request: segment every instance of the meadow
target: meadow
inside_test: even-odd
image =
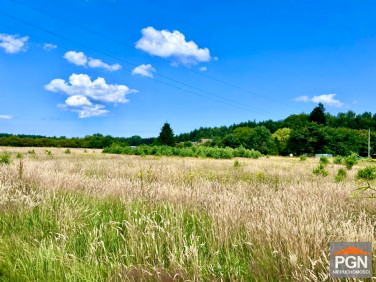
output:
[[[0,164],[0,281],[205,281],[209,280],[240,281],[329,281],[329,243],[336,241],[371,241],[375,244],[374,235],[376,207],[371,199],[354,199],[350,197],[359,183],[355,176],[359,168],[368,165],[361,162],[348,171],[344,181],[336,181],[337,170],[344,165],[330,163],[326,165],[327,177],[311,173],[318,165],[318,159],[301,160],[297,158],[273,157],[222,159],[119,155],[103,154],[101,150],[50,148],[18,148],[2,147],[0,152],[5,150],[11,153],[11,164]]]

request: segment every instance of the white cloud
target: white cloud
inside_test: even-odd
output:
[[[86,118],[100,116],[104,116],[108,114],[110,112],[107,110],[103,110],[104,106],[102,105],[96,105],[91,107],[89,106],[85,106],[80,110],[74,110],[72,111],[77,111],[79,114],[79,118]]]
[[[200,62],[207,62],[211,60],[210,52],[208,48],[199,48],[197,44],[193,41],[186,41],[184,34],[176,30],[172,32],[165,30],[158,31],[152,27],[148,27],[141,30],[142,38],[136,42],[136,48],[144,51],[152,55],[158,56],[164,58],[171,57],[175,58],[184,64],[194,64]]]
[[[139,74],[139,75],[148,77],[153,78],[153,72],[156,72],[155,68],[153,68],[151,64],[146,64],[148,65],[143,64],[133,69],[132,74]]]
[[[0,119],[8,119],[8,120],[13,118],[13,116],[7,115],[0,115]]]
[[[80,95],[75,95],[68,97],[65,102],[68,106],[74,107],[91,106],[92,104],[88,99],[86,96]]]
[[[69,62],[79,66],[85,66],[87,62],[87,56],[82,52],[69,51],[64,54],[64,58],[69,61]]]
[[[54,92],[61,92],[66,94],[70,96],[76,95],[80,95],[85,96],[93,100],[108,103],[125,103],[129,101],[125,97],[127,94],[137,92],[136,90],[130,90],[127,86],[123,85],[111,84],[107,84],[104,78],[100,77],[93,81],[92,82],[88,75],[84,74],[73,74],[69,77],[69,83],[62,79],[56,79],[52,80],[49,84],[45,85],[45,89]]]
[[[299,97],[298,97],[294,99],[296,101],[307,102],[311,99],[307,96],[301,96]]]
[[[97,104],[93,105],[93,101],[112,104],[125,103],[129,101],[126,97],[128,94],[137,92],[137,90],[130,90],[126,85],[107,84],[104,78],[99,77],[95,80],[92,81],[88,75],[84,74],[72,74],[69,78],[68,82],[62,79],[54,79],[49,84],[45,85],[45,89],[52,92],[59,92],[70,96],[66,99],[65,104],[59,104],[58,107],[65,110],[69,109],[74,112],[78,113],[80,118],[84,118],[96,116],[102,116],[106,115],[110,112],[104,109],[104,105]]]
[[[335,94],[323,94],[325,95],[315,96],[311,99],[311,101],[317,103],[322,103],[327,105],[337,107],[341,107],[345,105],[337,99],[335,99],[333,98],[337,95]]]
[[[89,67],[94,68],[104,68],[110,71],[116,71],[121,69],[121,65],[120,64],[116,64],[110,65],[106,63],[105,64],[102,60],[98,59],[89,58],[88,65]]]
[[[204,67],[200,67],[199,70],[202,71],[202,72],[207,71],[207,67],[203,66]]]
[[[121,65],[116,63],[117,64],[110,65],[106,63],[99,59],[95,59],[90,57],[88,57],[82,52],[70,51],[65,53],[64,58],[68,60],[70,62],[79,66],[88,66],[92,68],[102,68],[106,69],[110,71],[116,71],[121,69]]]
[[[0,34],[0,47],[4,49],[6,53],[12,54],[17,53],[22,51],[26,51],[27,48],[26,48],[25,44],[29,38],[28,36],[22,37],[17,36],[19,35]]]
[[[335,94],[322,94],[324,95],[315,96],[311,98],[307,96],[301,96],[295,99],[295,101],[308,102],[321,103],[330,106],[338,107],[342,107],[346,105],[337,99],[335,99],[333,98],[337,95]]]
[[[50,51],[57,48],[57,45],[49,43],[44,43],[43,48],[44,50],[49,51]]]

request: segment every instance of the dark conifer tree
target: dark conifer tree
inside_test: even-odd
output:
[[[174,136],[173,131],[171,128],[170,124],[166,122],[163,126],[161,130],[160,134],[158,138],[159,143],[162,145],[174,146],[175,144]]]
[[[312,112],[311,112],[309,116],[309,120],[312,122],[316,122],[318,124],[325,124],[326,122],[325,112],[325,108],[323,104],[321,103],[319,103],[317,107],[314,108]]]

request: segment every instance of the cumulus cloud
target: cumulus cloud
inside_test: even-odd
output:
[[[44,50],[49,51],[50,51],[57,48],[57,45],[49,43],[44,43],[43,48]]]
[[[69,61],[69,62],[79,66],[85,66],[87,63],[87,56],[82,52],[69,51],[64,54],[64,58]]]
[[[142,76],[153,78],[153,72],[156,72],[155,68],[153,68],[151,64],[146,64],[148,65],[143,64],[133,69],[132,74],[138,74]]]
[[[116,71],[120,69],[121,69],[121,65],[116,63],[117,64],[110,65],[106,63],[105,64],[102,60],[98,59],[89,58],[88,65],[89,67],[94,68],[104,68],[110,71]]]
[[[125,97],[128,93],[136,92],[136,90],[130,90],[127,86],[123,85],[111,84],[107,84],[104,78],[100,77],[93,81],[92,82],[88,75],[84,74],[73,74],[69,77],[69,83],[62,79],[55,79],[45,86],[45,89],[54,92],[59,92],[64,93],[70,96],[76,95],[80,95],[85,96],[95,101],[110,103],[125,103],[129,101]]]
[[[79,115],[79,118],[87,118],[91,117],[104,116],[108,114],[110,112],[107,110],[102,109],[106,106],[100,105],[96,105],[91,107],[89,106],[85,106],[81,108],[83,109],[78,110],[74,110],[72,111],[77,111]]]
[[[0,119],[7,119],[8,120],[14,118],[12,116],[8,115],[0,115]]]
[[[315,96],[311,99],[311,101],[316,103],[320,103],[320,102],[327,105],[337,107],[341,107],[345,105],[337,99],[335,99],[333,98],[337,95],[335,94],[323,94],[325,95]]]
[[[89,99],[85,96],[81,95],[74,95],[69,97],[68,97],[65,102],[67,106],[75,107],[90,106],[93,104],[88,100]]]
[[[29,37],[27,36],[23,37],[19,37],[19,35],[0,34],[0,47],[4,49],[6,53],[11,54],[17,53],[22,51],[26,51],[27,47],[26,49],[25,43],[28,41]]]
[[[315,96],[311,98],[307,96],[301,96],[295,99],[295,101],[308,102],[321,103],[329,106],[338,107],[343,107],[345,104],[340,101],[339,100],[334,98],[337,95],[335,94],[322,94],[324,95]]]
[[[112,104],[125,103],[130,101],[126,97],[128,94],[137,92],[137,90],[133,90],[124,85],[111,84],[107,84],[104,78],[100,77],[92,81],[88,75],[84,74],[72,74],[69,78],[69,82],[62,79],[55,79],[46,85],[45,84],[45,89],[52,92],[57,92],[65,94],[69,96],[63,105],[58,105],[58,107],[71,110],[79,113],[79,117],[82,118],[105,115],[110,112],[104,109],[105,106],[100,104],[95,104],[92,102],[96,102]]]
[[[82,52],[70,51],[65,53],[64,58],[68,60],[69,62],[79,66],[87,66],[93,68],[102,68],[106,69],[110,71],[116,71],[121,69],[121,65],[116,63],[117,64],[110,65],[106,63],[99,59],[95,59],[87,56]]]
[[[211,57],[210,52],[208,48],[199,48],[197,44],[193,41],[186,42],[185,35],[180,32],[176,30],[172,32],[165,30],[157,30],[152,27],[148,27],[141,30],[142,38],[136,42],[136,48],[144,51],[152,55],[161,57],[165,58],[172,57],[176,59],[180,62],[184,64],[194,64],[200,62],[206,62],[210,61]]]

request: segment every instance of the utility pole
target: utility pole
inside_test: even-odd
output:
[[[370,144],[370,129],[369,127],[368,138],[368,158],[372,157],[370,155],[370,149],[371,151]]]

